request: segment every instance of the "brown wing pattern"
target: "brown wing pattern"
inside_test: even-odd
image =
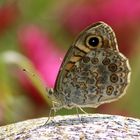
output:
[[[101,46],[99,47],[105,47],[107,48],[111,46],[112,48],[112,49],[116,50],[119,48],[115,45],[117,44],[116,41],[115,34],[113,33],[111,28],[106,24],[102,22],[98,22],[88,27],[83,31],[82,31],[72,45],[69,49],[65,56],[62,64],[61,65],[56,81],[55,85],[54,90],[59,90],[61,87],[61,82],[62,80],[75,64],[75,63],[81,59],[88,53],[92,50],[95,49],[91,47],[86,45],[85,42],[85,40],[86,36],[94,34],[95,35],[99,35],[102,39]],[[109,34],[109,36],[103,36],[102,38],[102,34],[107,35],[105,34]],[[103,38],[104,37],[106,38]]]

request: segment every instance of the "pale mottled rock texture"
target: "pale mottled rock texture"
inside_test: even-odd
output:
[[[48,118],[40,118],[36,119],[28,120],[21,122],[0,127],[0,140],[4,139],[9,140],[62,140],[113,140],[140,140],[140,120],[135,118],[125,117],[114,115],[92,114],[86,114],[84,115],[80,115],[79,119],[77,115],[73,116],[56,116],[45,125],[44,125]],[[80,120],[81,117],[81,122]]]

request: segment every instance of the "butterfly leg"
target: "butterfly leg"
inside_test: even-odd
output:
[[[52,104],[53,102],[53,106],[50,110],[49,115],[47,120],[43,126],[46,126],[47,125],[49,121],[54,120],[55,112],[56,114],[55,103],[57,103],[53,101]],[[53,111],[53,116],[51,118],[52,113]]]
[[[76,109],[78,117],[81,123],[83,124],[82,119],[82,118],[79,114],[79,110],[77,109],[79,109],[85,114],[89,114],[87,112],[83,110],[80,106],[76,106]]]
[[[85,114],[89,114],[87,112],[83,110],[79,105],[78,108]]]
[[[79,113],[78,107],[76,107],[76,109],[77,115],[80,121],[81,121],[81,119]]]

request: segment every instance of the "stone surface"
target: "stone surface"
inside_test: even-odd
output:
[[[135,140],[139,140],[140,138],[140,120],[138,119],[128,117],[124,117],[115,115],[93,114],[83,114],[85,115],[80,115],[80,119],[77,115],[61,116],[57,116],[53,118],[46,124],[44,123],[46,122],[48,118],[40,118],[36,119],[28,120],[21,122],[0,127],[0,140],[4,139],[9,140],[57,140],[86,140],[84,139],[90,140],[94,140],[92,139],[99,140],[129,140],[127,139]]]

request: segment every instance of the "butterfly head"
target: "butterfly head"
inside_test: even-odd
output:
[[[80,34],[77,38],[75,42],[74,43],[75,45],[80,47],[84,46],[89,49],[91,50],[99,48],[109,49],[118,50],[118,48],[116,38],[114,33],[111,27],[105,23],[103,22],[98,22],[94,24],[93,24],[88,27],[83,31]]]
[[[57,97],[58,95],[54,90],[53,88],[47,89],[49,88],[46,89],[48,94],[48,99],[49,97],[52,101],[52,103],[54,111],[58,110],[63,107],[61,100],[57,100],[60,98]]]

